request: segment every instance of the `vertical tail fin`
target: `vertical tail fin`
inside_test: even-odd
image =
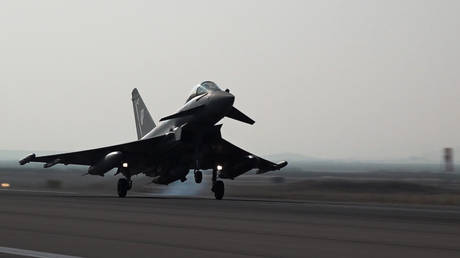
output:
[[[137,89],[138,88],[134,88],[132,92],[132,98],[135,120],[138,139],[140,139],[144,136],[154,128],[156,127],[156,126],[152,118],[141,97]]]

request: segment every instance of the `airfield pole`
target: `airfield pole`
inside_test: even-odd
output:
[[[451,148],[445,148],[444,151],[444,156],[445,172],[454,172],[453,154],[453,149]]]

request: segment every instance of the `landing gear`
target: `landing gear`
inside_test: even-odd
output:
[[[194,174],[195,182],[198,184],[202,182],[203,177],[202,172],[198,170],[199,171],[195,171]]]
[[[212,185],[213,185],[211,190],[214,192],[215,197],[217,200],[221,200],[222,199],[224,195],[225,189],[223,181],[219,180],[217,180],[217,170],[215,169],[213,170],[212,179]]]
[[[118,189],[118,195],[121,199],[122,198],[126,197],[129,186],[128,180],[124,178],[122,178],[118,180],[117,191]]]
[[[118,195],[121,199],[122,198],[126,197],[128,191],[132,189],[132,181],[128,178],[120,178],[118,181],[117,187]]]
[[[213,187],[213,191],[216,199],[219,200],[221,200],[222,199],[224,195],[225,189],[223,181],[219,180],[217,181],[216,181]]]

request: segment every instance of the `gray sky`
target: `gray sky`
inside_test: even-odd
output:
[[[183,104],[191,88],[203,80],[212,80],[236,95],[235,106],[257,121],[254,127],[225,118],[223,132],[225,138],[242,147],[259,154],[290,152],[325,158],[386,159],[405,157],[438,150],[445,146],[460,146],[460,33],[460,1],[161,1],[0,1],[0,110],[1,120],[0,149],[53,150],[69,151],[114,144],[134,140],[136,136],[130,93],[133,87],[138,87],[155,120],[172,113]]]

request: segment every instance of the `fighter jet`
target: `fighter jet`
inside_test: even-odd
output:
[[[72,164],[89,166],[87,174],[101,176],[113,169],[117,169],[116,173],[124,176],[118,180],[117,188],[119,197],[125,197],[132,186],[132,176],[142,173],[153,178],[153,183],[167,185],[178,180],[185,181],[188,173],[193,169],[195,182],[199,184],[203,178],[202,170],[212,170],[212,191],[216,199],[222,199],[225,191],[223,181],[217,179],[233,179],[251,170],[256,169],[258,174],[281,169],[287,165],[286,161],[276,163],[263,159],[232,144],[222,138],[221,133],[222,124],[216,124],[225,117],[253,125],[253,120],[233,106],[235,98],[228,89],[223,90],[213,82],[206,81],[194,87],[185,104],[174,114],[161,118],[157,127],[136,88],[132,92],[132,100],[138,140],[122,144],[89,150],[44,156],[29,155],[18,162],[22,165],[32,162],[39,162],[44,163],[44,169],[59,164],[67,165]]]

